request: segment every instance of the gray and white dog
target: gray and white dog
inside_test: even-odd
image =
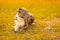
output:
[[[31,14],[24,8],[18,8],[17,11],[17,13],[14,20],[15,24],[14,28],[16,32],[17,31],[21,31],[27,28],[29,24],[30,26],[34,21],[34,17],[31,15],[33,14]]]

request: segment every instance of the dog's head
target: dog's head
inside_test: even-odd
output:
[[[19,17],[24,18],[27,14],[28,16],[28,11],[24,8],[18,8],[17,11]]]
[[[18,8],[17,11],[17,13],[27,13],[27,9],[23,8]]]

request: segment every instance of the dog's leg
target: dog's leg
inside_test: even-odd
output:
[[[14,28],[15,32],[17,32],[19,28],[18,25],[15,25]]]
[[[32,16],[31,15],[28,19],[30,26],[34,21],[34,17]]]

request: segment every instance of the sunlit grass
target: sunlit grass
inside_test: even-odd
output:
[[[28,1],[24,0],[19,0],[21,1],[17,0],[9,0],[11,1],[5,0],[1,0],[0,3],[0,40],[60,40],[60,1],[56,0],[58,1],[54,0],[56,1],[52,0],[51,1],[45,0],[40,0],[42,1],[38,0],[26,0]],[[34,20],[35,24],[36,25],[30,25],[28,29],[27,29],[25,33],[24,31],[20,33],[15,33],[14,30],[14,17],[16,13],[17,8],[20,8],[23,7],[27,9],[28,11],[32,13],[35,18],[35,22]]]

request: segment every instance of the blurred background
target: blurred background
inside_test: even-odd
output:
[[[60,30],[59,32],[60,28],[60,0],[0,0],[0,40],[60,40]],[[29,27],[26,32],[19,33],[15,33],[14,30],[14,16],[15,18],[17,8],[23,8],[23,7],[27,9],[28,11],[32,13],[35,18],[35,25],[33,26],[29,26]]]

